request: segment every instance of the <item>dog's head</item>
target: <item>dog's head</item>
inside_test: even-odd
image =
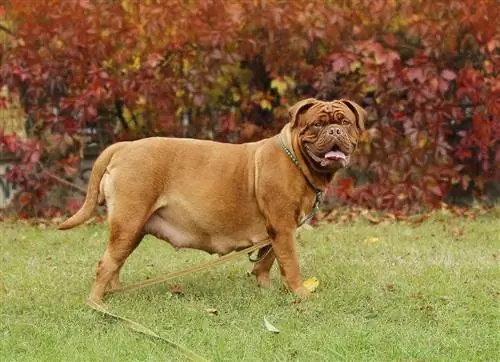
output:
[[[300,149],[310,168],[317,172],[324,173],[332,173],[339,169],[348,165],[352,154],[356,149],[359,137],[364,128],[366,113],[359,105],[354,102],[344,99],[327,102],[310,98],[298,102],[290,108],[290,121],[292,132],[296,135]]]

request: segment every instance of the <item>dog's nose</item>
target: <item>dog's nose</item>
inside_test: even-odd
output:
[[[342,132],[340,128],[333,129],[333,128],[329,130],[328,133],[330,135],[335,135],[333,134],[340,135],[341,135]]]

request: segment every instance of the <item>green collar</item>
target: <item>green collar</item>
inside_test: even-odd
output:
[[[316,195],[314,203],[312,209],[311,213],[304,218],[299,224],[299,226],[310,220],[319,209],[319,207],[323,198],[323,193],[320,189],[316,188],[305,174],[299,164],[299,162],[292,149],[289,148],[284,141],[282,133],[280,133],[279,136],[280,144],[285,153],[288,155],[291,160],[299,169],[303,175],[309,186],[315,191]]]

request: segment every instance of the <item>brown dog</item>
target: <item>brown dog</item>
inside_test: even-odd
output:
[[[147,233],[170,242],[176,248],[194,248],[221,255],[246,248],[269,235],[272,247],[256,264],[253,271],[259,284],[266,287],[269,283],[269,273],[274,260],[278,260],[282,278],[287,287],[303,297],[307,295],[302,283],[294,238],[295,231],[301,221],[319,201],[319,197],[337,170],[348,165],[350,156],[355,150],[360,132],[364,129],[365,111],[356,103],[346,100],[323,102],[311,98],[300,101],[290,109],[290,121],[278,135],[258,142],[237,145],[190,139],[152,138],[114,144],[103,151],[94,164],[85,201],[81,209],[61,225],[59,229],[69,229],[81,224],[92,217],[97,204],[107,204],[110,235],[106,251],[98,264],[96,276],[89,298],[97,302],[101,301],[107,288],[120,289],[119,272],[125,261]]]

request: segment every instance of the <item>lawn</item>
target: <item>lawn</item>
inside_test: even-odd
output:
[[[373,225],[362,219],[352,223],[326,225],[300,231],[298,241],[303,277],[316,277],[322,282],[310,300],[298,303],[293,296],[284,291],[275,265],[270,290],[260,290],[246,273],[252,266],[244,257],[212,269],[183,277],[173,282],[110,297],[106,300],[108,309],[143,324],[162,336],[180,343],[208,360],[219,361],[252,361],[415,360],[492,361],[500,359],[500,342],[499,294],[500,213],[496,211],[473,220],[438,214],[419,226],[403,223]],[[0,361],[127,361],[186,360],[178,350],[165,342],[139,334],[113,319],[91,309],[85,304],[97,262],[105,247],[106,231],[104,225],[90,225],[65,232],[17,223],[0,223]],[[168,244],[148,237],[129,259],[122,272],[124,284],[161,274],[214,257],[197,251],[183,250],[175,252]],[[264,317],[281,331],[278,335],[270,332],[264,326]],[[206,311],[210,308],[217,309],[217,315]],[[175,289],[181,290],[182,294],[171,293]]]

